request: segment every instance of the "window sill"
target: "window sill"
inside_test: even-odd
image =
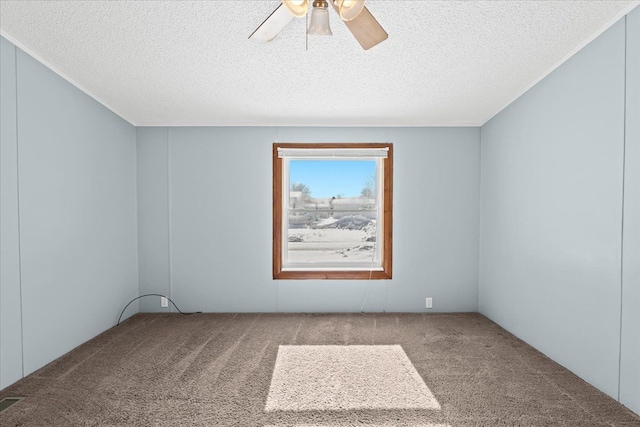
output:
[[[314,279],[331,280],[389,280],[392,278],[390,272],[383,270],[368,270],[364,271],[344,270],[329,270],[325,271],[321,270],[294,270],[284,269],[277,272],[274,271],[273,278],[275,280],[310,280]]]

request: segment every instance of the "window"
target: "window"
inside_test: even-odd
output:
[[[273,149],[273,279],[391,279],[392,254],[392,173],[393,148],[391,143],[317,144],[275,143]]]

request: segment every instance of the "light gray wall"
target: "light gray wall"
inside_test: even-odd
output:
[[[169,264],[169,203],[167,187],[168,183],[168,128],[137,128],[137,168],[138,230],[139,295],[155,293],[169,296],[171,292]],[[160,308],[159,297],[145,297],[140,299],[139,304],[140,309],[144,311],[170,311],[170,308]]]
[[[626,77],[626,121],[624,199],[623,260],[622,316],[620,383],[620,401],[640,415],[640,8],[637,8],[627,16]]]
[[[622,295],[621,289],[623,178],[625,131],[625,23],[623,19],[590,44],[485,125],[481,129],[481,156],[480,295],[479,306],[482,313],[614,398],[618,398]],[[634,343],[629,350],[629,356],[637,351],[637,338],[640,334],[639,323],[631,324],[631,315],[624,325]],[[640,357],[628,362],[628,369],[637,373]],[[625,312],[640,308],[625,298]],[[627,174],[636,174],[639,164],[627,166]],[[637,280],[625,292],[637,292]],[[640,74],[629,77],[636,85]],[[638,264],[637,256],[627,267]]]
[[[394,128],[142,128],[138,130],[138,164],[145,164],[138,171],[140,254],[160,253],[140,273],[141,292],[167,291],[182,310],[242,312],[303,311],[359,311],[366,297],[365,311],[425,311],[425,296],[434,297],[434,311],[477,311],[479,158],[479,129]],[[394,142],[394,278],[390,281],[273,281],[271,275],[272,142],[385,142]],[[159,302],[155,300],[150,310],[159,312]],[[168,139],[168,162],[164,167]],[[168,202],[169,212],[161,208]]]
[[[22,337],[19,254],[18,212],[17,138],[16,113],[16,47],[0,36],[0,118],[0,390],[23,377],[22,360]]]
[[[3,360],[3,386],[33,371],[114,325],[124,304],[137,295],[136,212],[136,139],[135,128],[32,58],[3,39],[2,73],[3,77],[2,191],[3,241],[2,264],[2,310],[3,332],[6,325],[23,326],[20,357],[23,367],[19,372],[14,348],[5,373]],[[15,51],[16,91],[4,91],[5,71],[11,70],[10,53]],[[2,349],[16,345],[17,335],[2,333]],[[10,215],[5,229],[5,198]],[[5,283],[5,264],[9,267],[11,278]],[[18,129],[14,138],[9,130],[5,141],[5,129]],[[12,307],[5,312],[5,294]],[[16,295],[22,295],[17,308],[13,306],[18,300]],[[5,164],[18,164],[4,170]],[[9,241],[5,254],[5,235]],[[16,235],[19,239],[16,252]]]

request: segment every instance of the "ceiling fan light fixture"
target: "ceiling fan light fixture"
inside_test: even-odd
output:
[[[332,32],[330,26],[329,19],[328,4],[326,0],[315,0],[313,4],[313,8],[307,33],[309,35],[318,35],[331,36]]]
[[[308,11],[309,0],[282,0],[282,2],[285,6],[291,15],[295,17],[302,17],[306,15]]]
[[[361,13],[364,8],[365,4],[365,0],[336,0],[338,5],[338,9],[340,17],[345,21],[350,21],[354,19]]]

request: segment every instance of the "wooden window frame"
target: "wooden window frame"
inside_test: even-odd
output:
[[[288,279],[301,280],[310,279],[363,280],[376,279],[388,280],[392,278],[392,228],[393,220],[392,216],[393,164],[393,144],[389,143],[273,143],[273,275],[273,279]],[[388,155],[386,159],[382,159],[382,186],[383,190],[382,199],[382,207],[383,245],[381,253],[381,270],[300,270],[292,271],[283,269],[283,256],[282,251],[283,231],[283,164],[285,160],[278,157],[278,148],[294,148],[329,149],[342,148],[346,149],[377,148],[388,148]]]

